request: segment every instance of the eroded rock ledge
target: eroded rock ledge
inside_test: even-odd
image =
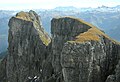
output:
[[[15,16],[10,19],[9,24],[10,29],[9,30],[9,45],[8,49],[9,53],[6,60],[5,59],[2,64],[6,69],[6,71],[1,68],[1,69],[6,72],[1,76],[6,78],[7,82],[29,82],[35,78],[36,78],[36,81],[41,82],[120,82],[120,43],[117,42],[113,40],[99,29],[92,25],[80,19],[79,19],[72,17],[67,17],[53,18],[51,21],[51,39],[48,35],[43,29],[41,22],[38,15],[33,11],[25,12],[22,11]],[[4,64],[4,61],[6,62],[6,64]]]

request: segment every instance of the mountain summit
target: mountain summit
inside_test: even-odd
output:
[[[47,47],[51,41],[50,37],[48,35],[43,29],[41,22],[38,15],[33,11],[25,12],[22,11],[22,12],[17,13],[16,16],[11,18],[9,22],[9,36],[8,38],[9,46],[8,48],[9,54],[7,58],[7,65],[6,63],[7,71],[7,77],[8,81],[13,82],[26,82],[29,76],[30,77],[34,77],[34,75],[40,76],[41,75],[42,63],[45,59],[47,55]]]
[[[115,81],[120,81],[119,78],[118,71],[120,70],[115,66],[119,66],[119,62],[118,64],[120,52],[119,50],[120,48],[120,43],[117,42],[108,37],[106,34],[94,26],[80,19],[75,18],[71,17],[63,17],[61,18],[54,18],[52,21],[52,38],[53,40],[52,45],[53,54],[52,54],[54,58],[52,59],[54,60],[53,65],[55,69],[57,72],[61,70],[62,70],[62,72],[64,79],[65,82],[105,82],[109,82],[113,80],[114,78]]]
[[[117,42],[112,39],[108,36],[102,31],[94,26],[80,19],[72,17],[61,17],[53,18],[51,21],[51,37],[49,37],[42,27],[41,20],[40,22],[38,15],[33,11],[29,11],[31,12],[21,12],[17,14],[9,20],[9,42],[8,53],[9,51],[7,58],[3,61],[7,63],[4,63],[0,64],[0,66],[3,71],[1,72],[2,76],[0,80],[3,81],[2,77],[3,78],[5,78],[6,82],[56,82],[119,82],[120,80],[120,62],[119,64],[120,58],[120,43]],[[6,67],[5,71],[3,69]],[[4,68],[1,67],[4,66]]]

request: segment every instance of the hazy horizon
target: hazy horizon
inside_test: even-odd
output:
[[[39,0],[0,0],[0,10],[17,10],[32,9],[51,9],[61,6],[61,7],[72,6],[79,8],[86,7],[90,7],[95,8],[103,5],[111,7],[118,5],[120,5],[120,1],[118,0],[83,0],[85,1],[79,0],[51,0],[47,1],[49,0],[43,0],[45,1],[41,0],[37,1]]]

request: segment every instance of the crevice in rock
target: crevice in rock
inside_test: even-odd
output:
[[[101,77],[103,82],[106,82],[107,78],[111,75],[115,75],[116,64],[117,66],[118,62],[119,59],[117,58],[119,58],[118,55],[119,54],[118,49],[118,45],[113,43],[109,44],[108,45],[109,40],[104,37],[104,42],[106,46],[106,50],[107,48],[106,53],[106,58],[104,62],[104,66],[103,64],[104,68],[101,68],[101,73],[102,73]]]

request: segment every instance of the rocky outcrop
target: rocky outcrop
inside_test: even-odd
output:
[[[70,40],[73,40],[75,37],[76,36],[81,33],[85,32],[91,27],[88,27],[88,26],[84,24],[79,22],[78,20],[69,18],[65,17],[67,18],[56,18],[52,19],[51,23],[51,27],[52,41],[52,59],[53,57],[52,62],[52,66],[53,64],[55,74],[58,74],[60,72],[62,74],[61,70],[62,70],[61,64],[60,62],[61,58],[60,58],[63,47],[66,42]],[[61,77],[58,79],[60,80],[63,78]],[[86,27],[88,28],[85,28]]]
[[[9,39],[8,37],[9,46],[8,48],[9,54],[7,58],[7,77],[9,82],[25,82],[30,78],[36,77],[34,76],[40,77],[42,72],[42,67],[43,63],[45,60],[48,54],[47,51],[47,47],[49,44],[51,40],[47,33],[46,32],[45,33],[41,24],[41,20],[40,22],[39,17],[34,11],[30,11],[28,12],[20,12],[16,14],[16,16],[11,18],[9,22],[9,28],[10,26],[9,33]]]
[[[67,17],[53,18],[51,22],[51,34],[52,40],[44,30],[37,14],[33,11],[28,11],[30,12],[20,12],[10,19],[9,24],[10,29],[9,30],[9,45],[8,50],[9,54],[7,58],[3,64],[1,69],[5,72],[0,79],[4,77],[4,78],[8,80],[7,82],[120,82],[120,43],[117,42],[108,37],[104,32],[92,25],[82,20],[75,18],[71,17]]]
[[[64,44],[65,43],[70,40],[73,40],[75,37],[76,36],[81,33],[85,32],[89,29],[91,28],[86,25],[81,23],[77,20],[69,18],[65,17],[67,18],[56,18],[52,19],[51,23],[51,27],[52,41],[52,51],[53,59],[52,63],[54,68],[55,68],[55,72],[59,72],[61,70],[60,59],[61,52]]]
[[[115,70],[119,70],[119,65],[117,65],[119,60],[120,52],[120,44],[111,39],[101,31],[99,29],[92,25],[79,19],[68,17],[65,17],[61,18],[56,18],[52,20],[52,31],[52,45],[53,65],[55,72],[61,72],[63,75],[64,81],[67,82],[113,82],[120,81],[119,78],[119,73]]]

